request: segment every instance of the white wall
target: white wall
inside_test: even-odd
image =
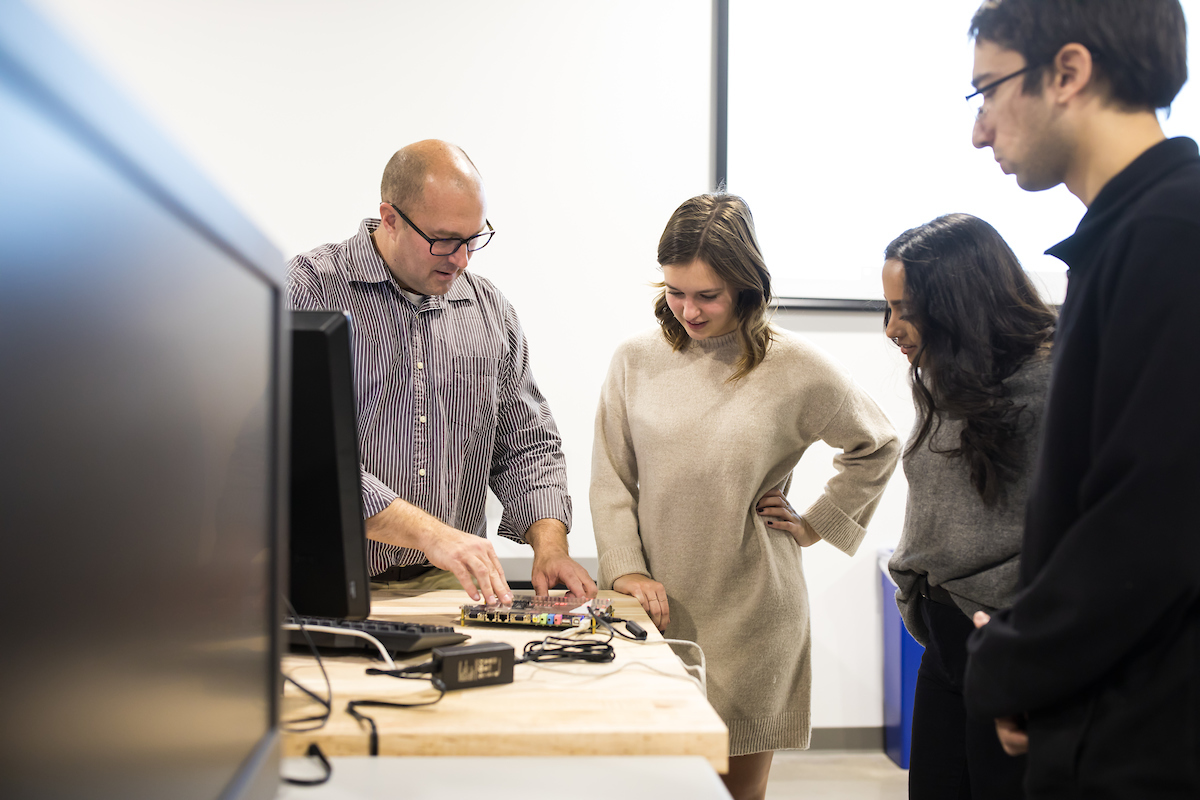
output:
[[[1004,236],[1049,301],[1062,302],[1066,288],[1065,265],[1042,252],[1071,233],[1086,209],[1063,185],[1037,194],[1024,191],[993,162],[991,151],[977,152],[970,145],[973,112],[963,98],[969,91],[974,49],[967,27],[981,0],[925,0],[903,3],[784,3],[767,0],[735,0],[730,7],[730,77],[729,186],[753,199],[764,252],[777,277],[775,287],[782,296],[882,298],[874,263],[882,246],[904,230],[948,212],[968,212],[987,220]],[[1168,136],[1200,133],[1200,89],[1194,80],[1185,85],[1162,122]],[[1189,47],[1191,65],[1200,64],[1199,0],[1181,0],[1193,33]]]
[[[495,281],[518,308],[529,339],[536,376],[561,429],[577,511],[571,549],[582,556],[596,555],[586,500],[594,408],[613,345],[651,322],[649,282],[656,280],[655,248],[662,226],[680,201],[709,187],[711,167],[711,13],[707,4],[688,0],[561,3],[554,0],[418,2],[399,0],[208,0],[199,4],[148,0],[36,0],[102,65],[232,199],[289,255],[353,236],[362,217],[377,215],[381,169],[397,147],[422,138],[444,138],[463,146],[484,175],[496,238],[471,261],[471,269]]]
[[[374,212],[382,167],[395,148],[418,139],[437,136],[462,144],[480,168],[488,187],[489,215],[499,234],[472,262],[472,268],[496,281],[519,309],[531,344],[536,374],[562,430],[576,508],[573,553],[595,556],[586,491],[595,403],[614,343],[651,323],[649,282],[656,279],[655,248],[662,226],[679,201],[709,188],[711,156],[711,9],[702,0],[610,0],[602,4],[563,3],[553,0],[416,2],[412,0],[210,0],[198,4],[147,0],[31,0],[79,43],[288,255],[352,235],[360,219]],[[813,606],[814,660],[813,721],[818,727],[881,726],[880,626],[875,549],[896,542],[903,516],[904,484],[899,474],[889,488],[866,541],[854,559],[820,544],[804,553]],[[802,332],[843,360],[905,435],[912,415],[901,356],[885,342],[875,315],[780,312],[779,324]],[[800,502],[817,491],[831,472],[829,449],[817,446],[803,459],[792,494]]]
[[[739,0],[731,5],[729,186],[759,199],[755,215],[764,227],[762,246],[770,264],[786,264],[776,289],[784,296],[883,298],[875,261],[885,245],[900,232],[951,211],[975,214],[995,225],[1055,303],[1065,294],[1065,268],[1042,251],[1072,231],[1084,208],[1063,186],[1033,195],[1020,190],[1011,176],[1003,175],[989,154],[977,152],[970,144],[973,116],[966,101],[975,51],[966,29],[981,0],[921,0],[917,3],[773,3],[760,0]],[[750,111],[770,102],[779,90],[769,75],[788,76],[800,83],[802,102],[784,102],[762,123]],[[854,52],[872,57],[846,57],[844,36],[830,36],[828,31],[853,31]],[[781,149],[810,155],[776,164],[773,155]],[[811,108],[834,110],[814,120]],[[799,238],[807,244],[799,251],[790,245]]]
[[[882,725],[882,601],[876,555],[880,547],[892,548],[898,542],[903,523],[907,484],[898,467],[868,528],[868,533],[853,559],[825,544],[804,549],[804,567],[812,611],[813,663],[812,716],[814,727],[872,727]],[[809,338],[850,368],[859,384],[870,393],[893,423],[903,442],[912,427],[914,413],[907,375],[908,362],[882,334],[882,314],[818,311],[780,311],[774,320],[781,327]],[[831,463],[835,451],[820,442],[809,448],[796,470],[790,496],[796,506],[805,507],[835,471]]]

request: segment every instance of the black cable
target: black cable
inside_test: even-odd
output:
[[[324,709],[324,713],[293,720],[281,721],[281,726],[287,732],[295,733],[316,731],[323,727],[328,721],[332,713],[332,685],[318,649],[303,624],[299,623],[300,630],[313,655],[322,674],[326,687],[326,698],[322,698],[287,674],[283,675],[284,679],[298,688],[321,705]],[[292,617],[299,619],[289,599],[284,597],[285,602]],[[312,722],[317,724],[305,727],[292,727]]]
[[[367,668],[366,673],[369,675],[385,675],[398,678],[405,678],[424,679],[424,677],[434,671],[436,667],[435,662],[431,660],[418,665],[391,670],[386,670],[375,668]]]
[[[610,630],[607,639],[602,641],[579,639],[550,635],[539,641],[528,642],[523,649],[523,657],[516,663],[574,661],[598,663],[606,663],[614,660],[615,654],[611,644],[613,636]]]
[[[606,615],[597,614],[594,609],[589,609],[592,616],[596,621],[610,632],[610,633],[632,641],[645,641],[647,637],[646,631],[639,625],[631,621],[615,617],[610,614]],[[632,635],[628,635],[614,628],[612,623],[623,623]]]
[[[589,608],[589,615],[608,632],[608,638],[601,642],[597,641],[554,636],[547,636],[540,642],[530,642],[525,645],[522,658],[514,663],[522,663],[548,661],[577,661],[599,663],[612,662],[616,655],[610,643],[616,635],[632,641],[644,641],[647,637],[646,631],[634,622],[599,613],[593,608]],[[629,635],[614,628],[612,623],[624,623],[633,635]]]
[[[358,711],[359,707],[412,708],[433,705],[440,701],[445,695],[445,685],[436,676],[429,679],[432,686],[439,691],[438,697],[430,701],[415,703],[403,703],[369,700],[350,701],[345,710],[358,722],[361,728],[364,721],[370,725],[369,745],[369,756],[378,756],[379,751],[377,726],[375,720],[371,717]],[[392,674],[403,671],[399,670],[392,671],[369,668],[367,674],[382,674],[400,678],[420,679],[416,676]]]
[[[283,674],[284,679],[289,682],[318,703],[324,708],[323,713],[289,721],[281,721],[281,727],[287,732],[295,733],[315,731],[323,727],[330,718],[332,711],[332,688],[330,680],[317,647],[301,623],[301,632],[314,656],[321,671],[326,687],[326,697],[322,698],[314,692],[301,684],[289,675]],[[282,775],[283,780],[289,784],[305,786],[314,786],[324,784],[331,778],[332,766],[316,742],[309,744],[305,755],[309,758],[316,758],[323,767],[324,773],[322,777],[309,779],[292,778]],[[282,597],[291,615],[297,617],[295,610],[287,597]],[[296,727],[309,721],[317,724],[305,727]]]
[[[324,710],[321,714],[289,720],[283,723],[286,727],[282,728],[287,732],[294,733],[309,732],[319,730],[330,718],[332,711],[331,701],[321,697],[295,680],[289,675],[284,674],[283,678],[321,705]],[[317,724],[306,727],[297,727],[303,724],[313,722]]]
[[[283,780],[288,783],[293,785],[308,786],[314,786],[324,784],[330,779],[332,772],[332,766],[327,758],[316,743],[311,743],[308,748],[305,755],[310,758],[315,758],[320,762],[324,770],[323,777],[317,778],[305,779],[282,776]]]

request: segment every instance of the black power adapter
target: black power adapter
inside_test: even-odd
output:
[[[631,634],[634,639],[641,641],[646,640],[648,635],[645,629],[635,622],[631,620],[623,620],[627,631]]]
[[[474,687],[512,683],[513,679],[515,655],[512,645],[499,642],[485,642],[476,644],[438,647],[432,649],[432,674],[435,680],[442,683],[446,691]]]

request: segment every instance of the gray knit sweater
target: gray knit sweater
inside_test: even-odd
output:
[[[895,598],[909,633],[924,646],[929,640],[922,616],[917,582],[924,575],[931,585],[945,587],[964,614],[971,615],[979,609],[990,613],[1010,605],[1016,589],[1026,501],[1040,434],[1051,363],[1048,352],[1034,357],[1003,383],[1014,403],[1026,406],[1020,417],[1022,468],[997,505],[987,509],[976,489],[971,485],[968,465],[962,460],[931,451],[957,448],[964,421],[942,418],[940,428],[917,450],[903,457],[903,468],[909,486],[904,527],[900,542],[890,560],[889,570],[898,587]],[[910,441],[921,423],[917,419]]]
[[[853,555],[895,465],[900,445],[887,418],[844,369],[808,341],[781,332],[761,364],[736,383],[728,383],[740,352],[736,334],[691,343],[675,353],[657,328],[621,344],[614,356],[597,411],[590,498],[603,589],[623,574],[643,573],[666,587],[671,620],[664,635],[699,642],[707,657],[709,700],[729,727],[731,755],[807,746],[809,735],[810,652],[808,600],[802,567],[802,549],[787,533],[766,527],[754,506],[765,491],[785,486],[796,463],[812,442],[823,440],[841,452],[833,459],[839,471],[825,486],[792,486],[793,503],[825,542]]]

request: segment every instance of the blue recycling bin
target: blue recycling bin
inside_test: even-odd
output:
[[[903,769],[908,769],[910,759],[912,720],[917,674],[924,648],[909,633],[905,627],[895,602],[896,585],[891,578],[887,565],[893,550],[889,548],[880,548],[878,556],[881,590],[883,626],[883,677],[885,750],[889,758]]]

